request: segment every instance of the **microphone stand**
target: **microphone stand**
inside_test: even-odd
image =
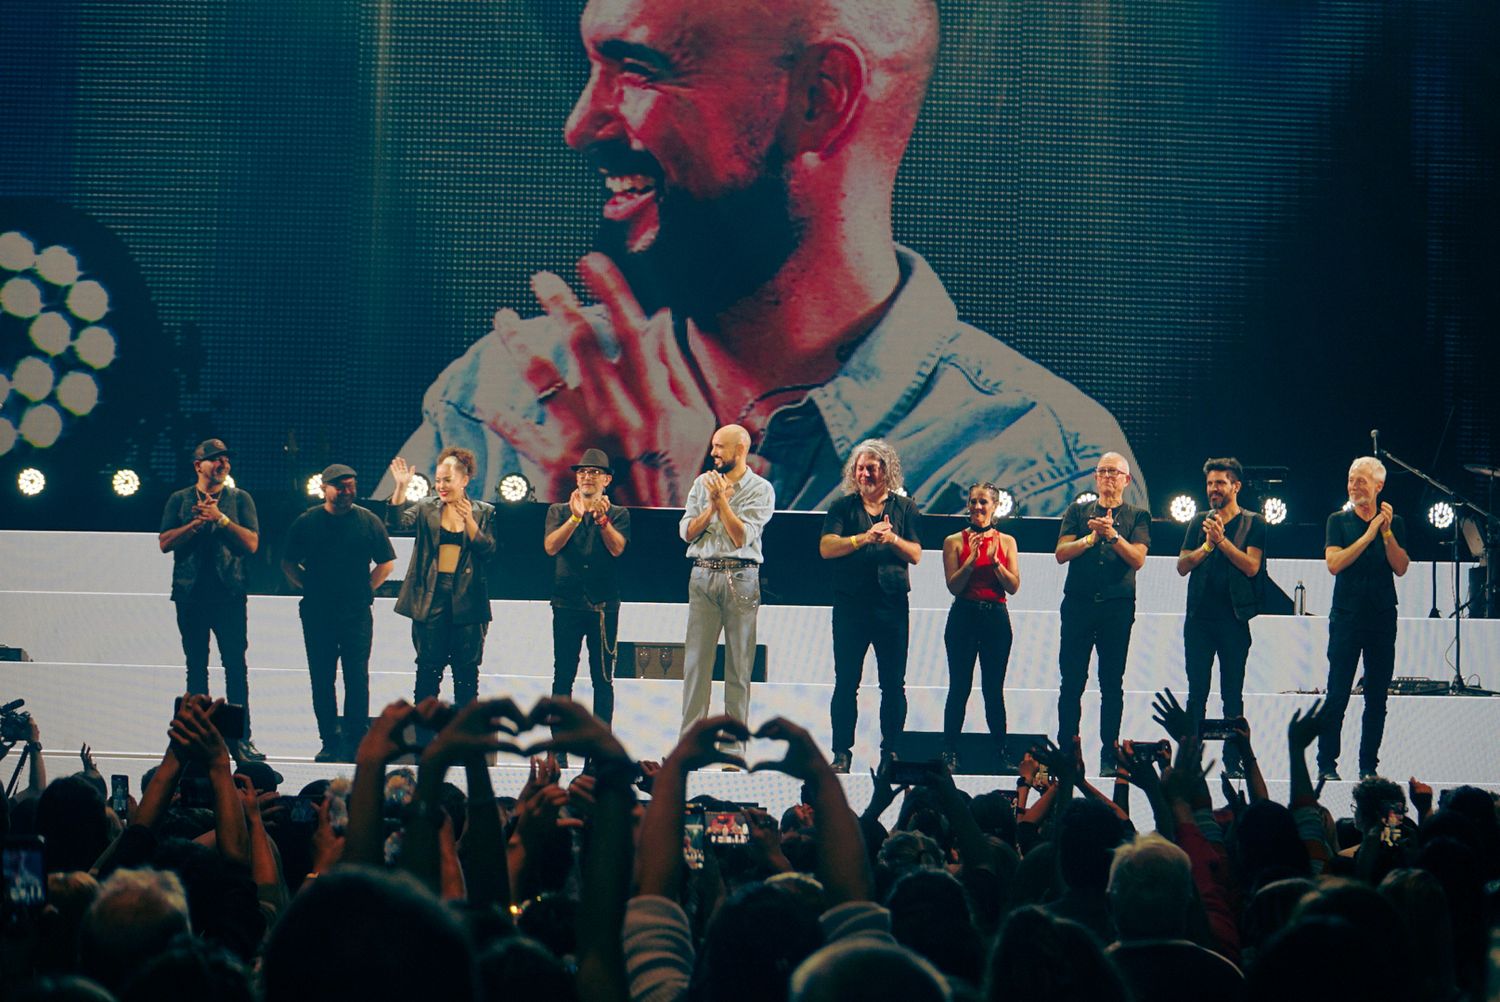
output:
[[[1453,522],[1452,561],[1454,581],[1454,597],[1456,608],[1451,615],[1454,621],[1454,675],[1448,691],[1448,695],[1493,696],[1495,692],[1466,684],[1462,672],[1462,606],[1458,606],[1460,575],[1459,549],[1461,526],[1458,511],[1467,508],[1486,520],[1493,518],[1491,514],[1421,470],[1404,461],[1387,450],[1379,450],[1375,453],[1417,477],[1439,493],[1449,498],[1455,510]],[[1434,560],[1434,576],[1436,571]]]

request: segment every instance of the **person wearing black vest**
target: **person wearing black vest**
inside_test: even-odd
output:
[[[171,494],[165,505],[159,531],[159,549],[174,558],[171,592],[185,658],[188,694],[208,694],[209,636],[214,635],[223,665],[227,700],[246,707],[245,734],[228,742],[235,761],[261,761],[265,756],[251,743],[248,699],[246,558],[255,554],[259,545],[258,513],[251,494],[230,483],[231,452],[221,439],[206,439],[192,453],[195,484]]]
[[[593,714],[607,725],[612,721],[614,698],[613,687],[620,601],[615,565],[631,539],[630,510],[611,503],[606,493],[614,475],[606,452],[590,447],[572,468],[578,485],[567,502],[550,505],[545,520],[543,544],[545,552],[556,558],[553,592],[551,597],[554,655],[553,695],[571,696],[579,664],[581,644],[587,648],[593,691]]]
[[[1187,613],[1184,625],[1184,647],[1188,690],[1187,711],[1196,723],[1205,717],[1215,656],[1219,661],[1221,697],[1225,719],[1243,716],[1243,689],[1247,659],[1252,640],[1249,622],[1259,611],[1259,580],[1263,573],[1267,524],[1260,515],[1240,508],[1237,502],[1244,471],[1236,458],[1218,458],[1204,463],[1209,510],[1189,523],[1177,562],[1177,573],[1188,576]],[[1231,741],[1224,748],[1224,773],[1230,778],[1243,778],[1240,743]]]
[[[1394,578],[1405,574],[1411,560],[1405,550],[1405,524],[1388,503],[1377,501],[1386,479],[1385,465],[1372,456],[1355,459],[1348,472],[1347,489],[1351,507],[1331,514],[1326,525],[1325,562],[1336,578],[1329,621],[1329,677],[1319,736],[1318,763],[1321,779],[1337,781],[1342,725],[1360,657],[1364,659],[1363,694],[1364,706],[1359,758],[1360,778],[1376,775],[1379,747],[1383,736],[1388,688],[1394,673],[1397,603]]]
[[[1059,746],[1068,750],[1079,731],[1082,695],[1086,686],[1091,655],[1097,648],[1101,699],[1100,734],[1100,774],[1111,774],[1115,766],[1115,750],[1123,708],[1123,680],[1135,610],[1135,574],[1144,564],[1149,548],[1150,512],[1123,502],[1123,493],[1131,478],[1128,463],[1120,453],[1107,453],[1100,457],[1095,472],[1097,499],[1076,501],[1063,514],[1055,556],[1058,562],[1069,564],[1061,607],[1059,661],[1061,681],[1058,703]]]
[[[882,756],[889,754],[904,730],[907,708],[905,681],[908,653],[910,568],[921,560],[920,513],[915,503],[901,493],[903,478],[899,456],[885,440],[867,439],[857,444],[843,470],[846,495],[833,503],[826,514],[819,549],[822,558],[833,561],[834,590],[832,616],[835,686],[830,705],[835,773],[849,772],[857,718],[857,698],[866,652],[874,646],[881,695],[880,718]]]

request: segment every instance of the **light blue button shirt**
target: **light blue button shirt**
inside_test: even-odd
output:
[[[768,480],[747,469],[729,499],[729,507],[745,525],[745,537],[743,545],[736,547],[717,514],[713,516],[702,534],[688,542],[687,553],[688,558],[737,558],[761,563],[763,559],[761,542],[764,529],[775,509],[775,491]],[[679,523],[679,534],[686,542],[689,523],[711,505],[705,484],[706,472],[694,480],[685,505],[685,511]]]
[[[1124,496],[1132,505],[1148,506],[1145,484],[1118,423],[1099,403],[1051,371],[992,336],[959,320],[956,305],[922,256],[897,245],[901,284],[886,314],[857,347],[839,372],[799,406],[784,408],[771,420],[759,451],[772,460],[770,479],[786,510],[823,510],[841,495],[841,466],[855,443],[870,437],[885,437],[902,457],[906,490],[923,511],[934,514],[963,512],[969,483],[989,480],[1013,493],[1019,515],[1059,516],[1081,491],[1093,490],[1093,470],[1104,452],[1122,453],[1135,475]],[[548,416],[498,335],[491,332],[448,366],[423,396],[422,423],[399,453],[420,470],[430,470],[442,448],[459,445],[476,453],[484,497],[491,497],[503,475],[519,471],[538,484],[544,472],[493,430],[488,417],[503,408],[514,421],[544,425]],[[618,344],[601,309],[589,311],[607,358],[618,358]],[[563,339],[555,339],[554,361],[570,386],[580,381]],[[389,474],[378,495],[389,492]]]

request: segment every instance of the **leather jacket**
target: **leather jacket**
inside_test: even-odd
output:
[[[387,506],[387,522],[392,531],[415,530],[415,542],[410,563],[401,586],[395,609],[398,614],[420,621],[427,620],[438,575],[438,554],[442,501],[435,496],[419,501]],[[488,622],[492,619],[486,576],[486,563],[497,547],[492,532],[495,506],[473,499],[473,515],[478,527],[478,533],[463,544],[455,571],[450,606],[454,624]]]

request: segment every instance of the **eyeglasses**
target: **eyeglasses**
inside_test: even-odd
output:
[[[588,468],[576,470],[576,474],[578,478],[591,477],[596,477],[604,475],[604,471],[599,469]]]
[[[1127,471],[1114,468],[1104,468],[1102,467],[1095,470],[1096,475],[1100,477],[1111,478],[1123,477],[1128,476]]]

